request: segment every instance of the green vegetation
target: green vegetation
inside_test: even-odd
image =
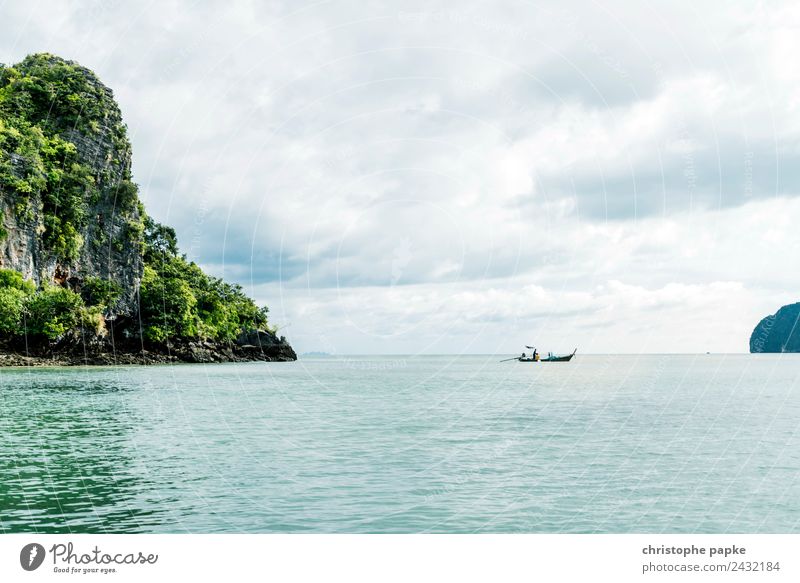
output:
[[[27,296],[23,291],[12,288],[0,288],[0,333],[7,335],[18,335],[21,331],[21,324],[25,307]]]
[[[140,314],[144,339],[160,343],[178,339],[232,341],[244,330],[257,328],[268,329],[268,308],[258,307],[239,286],[205,274],[194,262],[190,262],[179,252],[174,230],[155,222],[148,217],[145,221],[145,262],[140,289]],[[32,335],[54,340],[80,328],[102,335],[106,333],[104,311],[115,304],[122,291],[116,283],[94,277],[87,278],[82,282],[80,294],[63,287],[47,285],[38,290],[17,271],[0,269],[0,333],[10,336]]]
[[[243,291],[240,285],[226,283],[220,279],[206,275],[194,262],[190,262],[179,252],[174,229],[158,224],[148,217],[145,222],[145,266],[140,291],[140,313],[143,324],[143,332],[146,339],[161,342],[169,338],[204,339],[231,341],[244,329],[268,328],[267,307],[259,308]]]
[[[53,341],[80,327],[87,328],[101,335],[105,335],[105,321],[102,312],[104,305],[87,305],[80,295],[66,288],[55,286],[47,286],[37,291],[33,283],[23,279],[21,274],[12,270],[0,269],[0,333],[10,336],[39,336]]]
[[[76,261],[83,244],[81,233],[86,227],[89,207],[103,201],[102,185],[98,182],[109,175],[107,168],[102,175],[79,159],[77,147],[66,137],[74,132],[88,136],[103,134],[113,145],[116,152],[129,152],[129,145],[119,111],[110,94],[91,72],[75,64],[47,54],[30,55],[14,67],[0,66],[0,189],[13,197],[13,208],[19,220],[30,221],[40,214],[44,229],[42,240],[44,247],[62,261]],[[123,173],[123,180],[113,188],[117,212],[128,213],[135,210],[138,200],[136,186],[129,181],[128,170],[118,156],[110,162],[110,166]]]
[[[268,329],[267,308],[259,308],[240,287],[210,276],[179,252],[174,229],[155,222],[146,215],[129,171],[130,147],[121,115],[110,91],[87,69],[49,54],[36,54],[11,67],[0,65],[0,216],[13,217],[18,228],[40,233],[40,245],[35,258],[43,263],[56,259],[70,276],[69,288],[45,284],[39,289],[16,272],[0,269],[0,334],[10,337],[29,335],[52,341],[83,328],[104,336],[107,317],[114,316],[116,326],[128,326],[127,332],[157,343],[179,340],[233,341],[244,329]],[[136,281],[137,254],[143,258],[138,319],[129,300],[133,290],[123,290],[118,283],[95,277],[81,277],[80,258],[89,252],[89,266],[109,261],[125,272],[128,282]],[[0,242],[10,236],[0,222]]]
[[[81,310],[83,303],[79,295],[66,288],[51,286],[47,286],[37,293],[32,294],[28,299],[26,305],[26,329],[29,334],[43,336],[51,340],[57,339],[77,326],[80,319]]]
[[[34,292],[35,286],[30,282],[23,280],[22,275],[15,271],[0,269],[0,333],[8,335],[15,335],[19,333],[27,300]]]
[[[98,306],[103,308],[107,308],[113,306],[119,297],[122,291],[119,285],[114,282],[95,277],[88,277],[83,282],[81,286],[81,296],[86,306]]]
[[[11,67],[4,67],[0,72],[2,76],[2,107],[6,111],[41,125],[51,133],[56,133],[65,129],[74,128],[89,135],[115,114],[108,110],[113,106],[107,91],[92,72],[74,63],[46,53],[28,55],[21,63]]]

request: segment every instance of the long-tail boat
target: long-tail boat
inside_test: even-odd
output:
[[[569,362],[575,355],[577,351],[576,347],[572,354],[560,355],[550,353],[545,357],[541,357],[535,347],[527,346],[525,347],[533,350],[530,356],[527,355],[523,352],[521,356],[508,359],[502,362],[513,360],[516,360],[520,362]]]

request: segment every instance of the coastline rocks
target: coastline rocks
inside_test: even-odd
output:
[[[0,366],[61,366],[84,365],[135,365],[181,363],[201,363],[294,361],[298,357],[288,343],[279,340],[277,344],[257,346],[203,341],[176,342],[160,345],[143,345],[137,339],[124,339],[114,342],[108,337],[86,335],[80,336],[69,336],[51,345],[29,345],[28,349],[23,345],[12,345],[0,342]]]
[[[258,330],[251,330],[242,332],[236,340],[235,345],[239,351],[255,360],[296,360],[297,356],[295,352],[282,335],[279,339],[272,331]]]
[[[284,337],[279,338],[272,332],[259,329],[257,330],[253,330],[243,331],[236,339],[236,344],[240,346],[247,346],[264,347],[286,343]]]
[[[775,314],[766,317],[759,322],[750,337],[750,353],[793,353],[800,352],[800,302],[781,307]]]

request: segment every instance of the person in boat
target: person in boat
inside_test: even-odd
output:
[[[534,348],[534,350],[532,356],[533,360],[536,361],[538,357],[538,353],[537,349]]]
[[[526,357],[526,353],[524,352],[522,353],[520,358],[524,358]]]

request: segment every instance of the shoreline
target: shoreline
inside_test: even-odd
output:
[[[19,350],[20,347],[0,346],[0,367],[55,367],[78,366],[125,366],[185,363],[195,364],[257,362],[289,362],[297,360],[297,355],[289,344],[284,342],[259,345],[229,343],[223,344],[207,341],[196,341],[144,346],[139,343],[129,341],[120,343],[104,342],[100,345],[78,341],[64,346],[34,347],[31,351]]]

